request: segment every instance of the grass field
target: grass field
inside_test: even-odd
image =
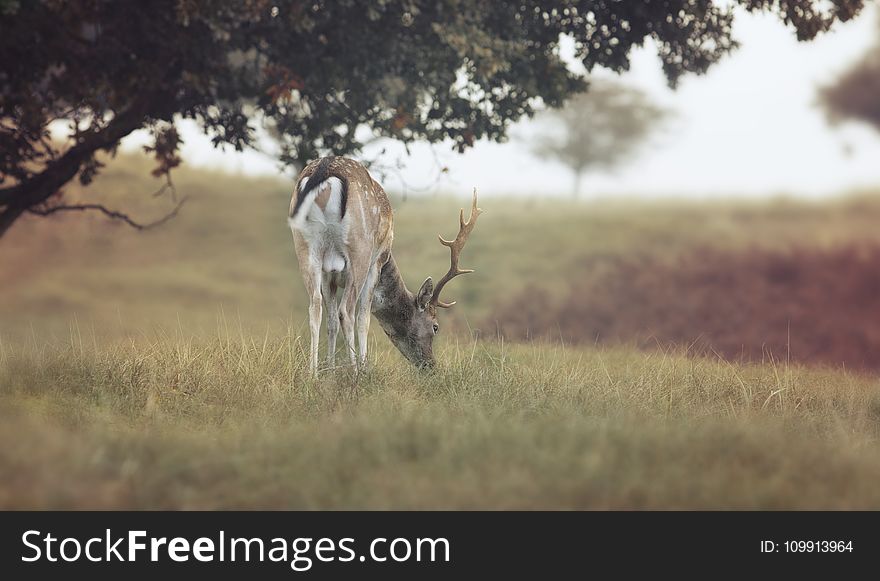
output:
[[[303,292],[284,219],[289,185],[189,171],[177,176],[180,193],[191,196],[180,216],[159,229],[138,234],[93,216],[67,216],[18,224],[0,246],[0,508],[880,508],[880,383],[876,374],[794,364],[781,352],[751,365],[689,354],[686,346],[642,351],[629,345],[574,345],[547,342],[515,343],[486,339],[497,305],[536,283],[553,298],[569,293],[569,282],[590,258],[649,255],[660,265],[700,247],[731,251],[878,244],[880,203],[866,195],[833,202],[614,202],[575,204],[543,199],[511,201],[491,198],[461,262],[478,272],[453,282],[448,293],[460,303],[443,319],[436,372],[428,376],[409,369],[380,333],[373,333],[372,371],[356,379],[342,371],[311,379],[307,375]],[[448,259],[435,234],[453,234],[459,200],[440,198],[397,202],[395,254],[411,287],[446,270]],[[148,196],[158,185],[145,180],[146,166],[123,158],[95,183],[90,194],[143,216],[160,213],[170,202]]]
[[[382,344],[374,371],[356,383],[343,374],[308,380],[302,343],[291,337],[251,340],[233,335],[195,342],[171,336],[147,345],[93,346],[87,343],[3,351],[0,469],[3,473],[0,502],[4,507],[271,508],[747,508],[847,508],[880,506],[880,447],[877,442],[880,401],[876,379],[772,365],[747,367],[630,350],[569,350],[540,344],[513,347],[496,344],[447,343],[440,355],[444,368],[431,376],[418,375]]]

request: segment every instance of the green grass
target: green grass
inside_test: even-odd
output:
[[[876,379],[772,364],[744,367],[664,353],[643,354],[629,349],[575,351],[548,345],[513,346],[488,343],[448,343],[439,355],[444,366],[431,376],[413,371],[383,345],[377,346],[374,370],[357,379],[343,372],[309,380],[302,341],[293,336],[256,339],[224,334],[211,341],[169,336],[148,344],[7,346],[2,351],[0,436],[7,443],[0,451],[0,507],[71,508],[880,508],[880,445],[877,438],[880,401]]]
[[[635,202],[574,204],[555,200],[482,199],[485,212],[461,260],[478,273],[455,281],[448,291],[460,304],[443,316],[436,373],[424,376],[409,368],[379,332],[372,335],[371,371],[356,379],[344,371],[309,379],[304,358],[305,303],[285,219],[289,184],[186,171],[177,176],[180,192],[191,197],[180,216],[161,228],[139,234],[95,216],[73,215],[19,223],[0,244],[0,470],[1,508],[880,508],[880,385],[876,376],[793,366],[773,361],[747,366],[691,357],[684,352],[473,341],[467,330],[485,320],[499,301],[534,283],[559,293],[588,256],[645,253],[667,260],[699,245],[736,249],[802,246],[831,247],[856,241],[879,242],[880,203],[864,195],[834,202]],[[453,234],[460,201],[443,197],[396,202],[395,254],[410,285],[446,271],[448,257],[435,234]],[[146,219],[167,209],[169,201],[148,196],[155,188],[144,165],[127,158],[113,164],[87,194]]]

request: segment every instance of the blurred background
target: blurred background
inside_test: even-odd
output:
[[[558,110],[539,105],[537,113],[511,124],[501,142],[482,137],[463,149],[456,140],[398,140],[358,127],[363,148],[357,155],[389,192],[396,212],[395,254],[410,288],[447,270],[448,254],[435,237],[455,233],[457,211],[476,186],[486,211],[462,258],[477,274],[454,281],[448,292],[459,304],[445,316],[448,335],[593,344],[635,344],[645,349],[674,345],[733,360],[781,357],[812,364],[880,369],[880,98],[880,14],[871,6],[805,43],[774,14],[735,8],[732,35],[741,45],[700,75],[685,75],[671,89],[654,40],[632,48],[627,71],[584,70],[574,39],[563,37],[558,50],[569,69],[587,77],[589,90],[571,97]],[[142,129],[124,138],[115,157],[100,154],[105,166],[91,183],[66,186],[65,201],[104,204],[144,222],[160,218],[186,200],[172,220],[140,232],[99,213],[71,212],[24,216],[0,239],[0,340],[9,343],[63,338],[86,332],[97,340],[133,339],[181,330],[188,334],[214,334],[219,323],[256,333],[306,330],[306,303],[285,218],[297,166],[277,163],[283,152],[270,127],[254,126],[253,148],[218,147],[192,119],[177,120],[180,165],[173,164],[173,191],[163,188],[168,178],[142,150],[155,142],[155,132]],[[48,128],[53,139],[64,138],[67,125],[59,121]]]

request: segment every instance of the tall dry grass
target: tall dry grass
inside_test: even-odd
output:
[[[876,379],[780,364],[745,366],[688,357],[676,352],[639,353],[630,349],[572,349],[546,344],[519,345],[479,342],[447,342],[440,353],[441,368],[428,376],[412,370],[382,344],[376,346],[373,370],[356,379],[345,372],[309,379],[303,343],[295,336],[254,338],[223,331],[212,341],[171,335],[144,343],[134,342],[103,346],[87,337],[59,345],[3,346],[0,358],[0,473],[0,506],[7,508],[871,508],[880,508],[880,442],[880,395]]]

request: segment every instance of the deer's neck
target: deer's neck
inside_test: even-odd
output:
[[[371,311],[386,332],[393,335],[406,332],[406,325],[411,317],[414,306],[414,295],[408,290],[392,255],[382,268],[374,292]]]

